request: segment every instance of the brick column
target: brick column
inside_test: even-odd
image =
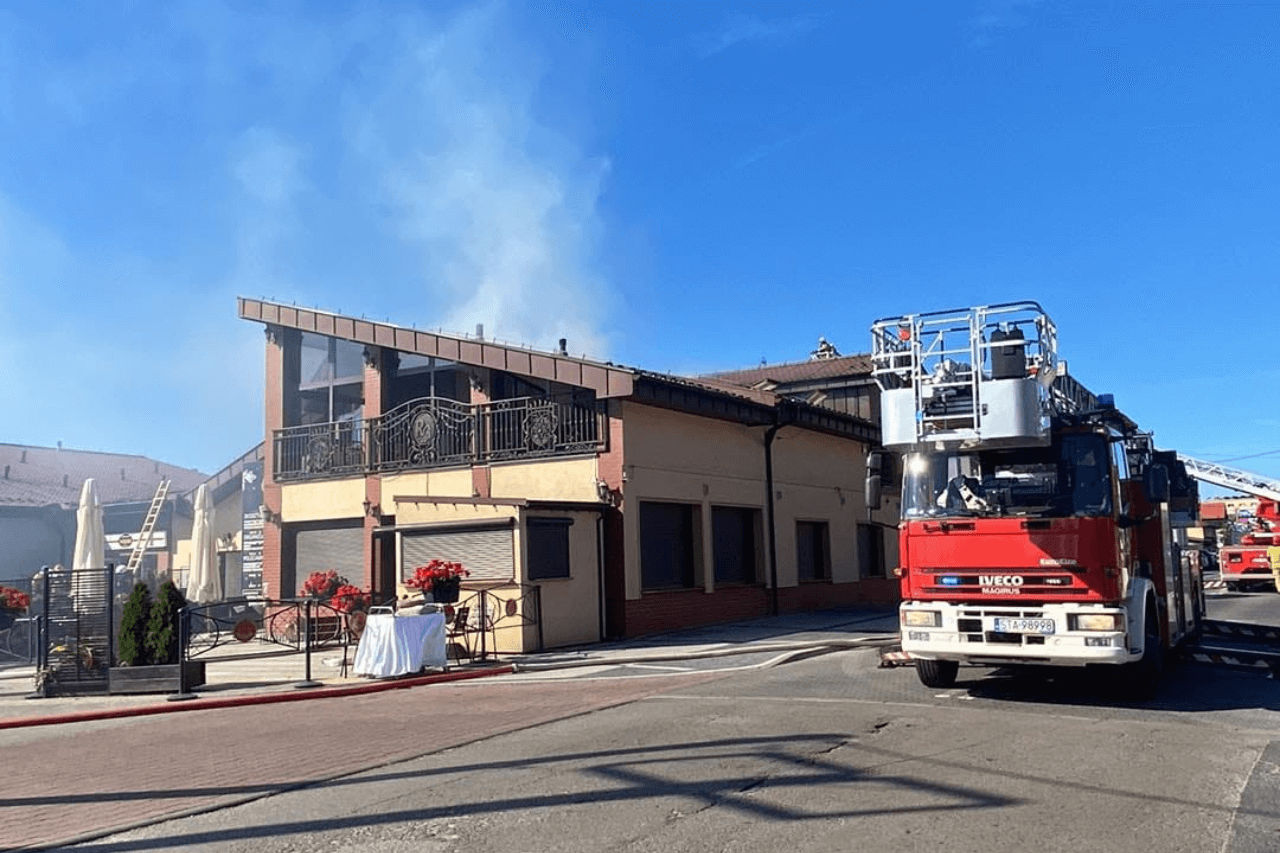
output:
[[[263,474],[263,501],[269,512],[269,518],[278,519],[281,508],[281,488],[274,480],[274,431],[284,427],[285,342],[288,331],[277,326],[267,325],[266,330],[264,395],[265,433]],[[281,529],[278,521],[267,520],[263,526],[263,574],[264,594],[273,599],[293,595],[294,589],[282,590],[281,575]]]
[[[490,468],[486,465],[472,465],[472,473],[473,495],[482,498],[491,498]],[[470,381],[470,401],[473,406],[477,406],[490,402],[490,394],[482,383],[482,377],[487,377],[487,371],[480,370],[478,375],[473,375]],[[487,443],[488,436],[482,434],[476,438],[483,443]],[[486,429],[487,421],[481,419],[478,428],[482,430]]]
[[[373,437],[369,429],[370,420],[381,417],[384,411],[386,389],[389,384],[389,374],[397,368],[394,352],[370,345],[365,348],[365,366],[363,376],[363,417],[365,421],[363,435],[367,454],[371,447]],[[389,591],[379,589],[377,554],[374,541],[374,529],[382,524],[382,514],[392,508],[382,508],[381,476],[368,473],[365,478],[365,499],[371,508],[364,517],[363,568],[363,579],[351,578],[352,582],[361,587],[384,593]]]

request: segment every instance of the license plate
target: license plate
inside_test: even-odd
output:
[[[1047,635],[1055,633],[1055,625],[1053,619],[1001,618],[995,618],[993,627],[995,632],[1004,633],[1023,633]]]

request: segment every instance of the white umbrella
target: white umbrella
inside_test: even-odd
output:
[[[105,594],[88,581],[87,570],[103,570],[105,566],[105,540],[102,507],[99,500],[94,479],[88,478],[83,483],[76,518],[76,537],[72,563],[72,586],[71,593],[78,609],[82,609],[97,599],[105,600]]]
[[[215,537],[213,528],[214,516],[212,499],[206,485],[202,484],[197,489],[194,501],[194,517],[192,531],[192,552],[187,594],[188,600],[194,603],[211,603],[223,599],[222,585],[218,568]]]

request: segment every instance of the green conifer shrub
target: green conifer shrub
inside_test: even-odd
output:
[[[124,607],[118,646],[118,656],[121,663],[126,666],[142,666],[150,663],[150,653],[147,642],[147,638],[152,607],[152,602],[148,586],[143,583],[136,583]]]
[[[151,615],[147,633],[147,646],[154,664],[178,664],[180,659],[180,634],[179,630],[180,612],[187,602],[183,594],[169,579],[163,583],[151,608]]]

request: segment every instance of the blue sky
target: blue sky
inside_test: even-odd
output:
[[[0,441],[139,453],[212,472],[262,438],[262,330],[235,317],[236,295],[270,298],[447,331],[485,330],[491,337],[548,348],[567,336],[571,351],[660,371],[697,372],[804,359],[822,334],[846,353],[866,351],[873,319],[907,312],[1022,299],[1038,299],[1059,324],[1060,351],[1076,376],[1155,431],[1158,445],[1280,478],[1280,59],[1278,4],[951,2],[931,4],[117,3],[12,1],[0,14]]]

